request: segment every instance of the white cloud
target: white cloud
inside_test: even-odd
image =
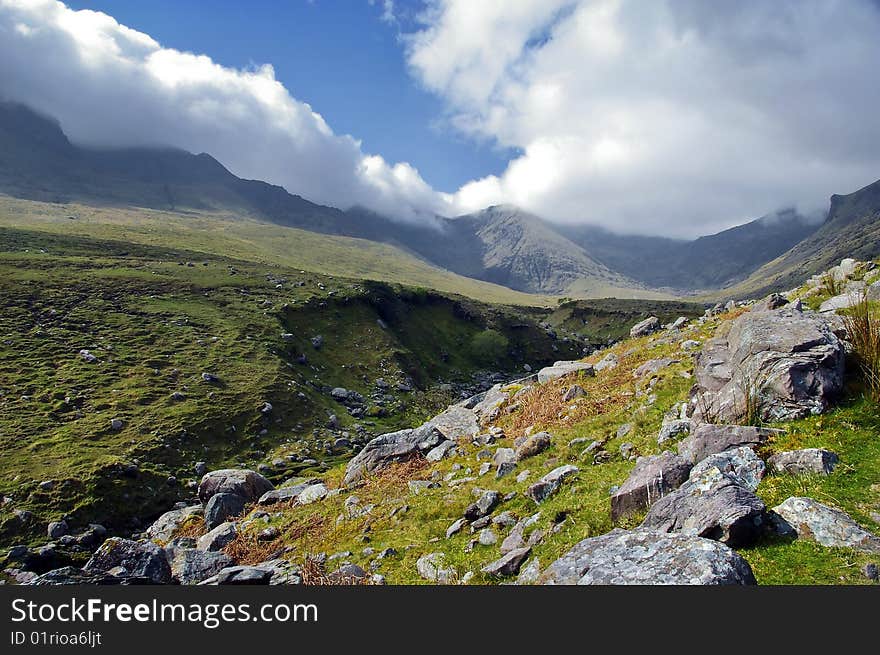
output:
[[[460,210],[475,210],[490,202],[509,202],[554,220],[596,222],[622,231],[695,235],[729,226],[785,206],[797,205],[806,211],[826,204],[830,193],[847,193],[880,177],[880,67],[880,10],[868,0],[750,0],[728,4],[688,0],[645,2],[638,0],[432,0],[422,17],[423,29],[407,38],[407,59],[414,76],[449,105],[448,124],[468,135],[522,150],[502,174],[469,182],[454,197]]]
[[[126,27],[105,14],[88,10],[74,11],[54,0],[0,0],[0,95],[25,103],[57,119],[73,141],[94,145],[171,145],[192,151],[210,153],[240,176],[277,183],[314,201],[344,208],[357,203],[400,218],[414,218],[424,212],[449,210],[448,197],[433,192],[410,164],[388,164],[380,157],[362,153],[358,140],[346,135],[336,135],[320,115],[307,104],[294,98],[276,78],[271,64],[248,70],[235,70],[216,64],[210,57],[164,48],[149,36]],[[384,11],[393,13],[393,4],[385,2]]]

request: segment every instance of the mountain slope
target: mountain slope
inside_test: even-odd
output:
[[[798,285],[806,278],[829,268],[847,256],[867,261],[880,255],[880,180],[847,195],[833,195],[827,219],[818,230],[779,257],[758,269],[747,279],[730,290],[730,295],[737,297],[748,295],[757,296],[776,290],[785,290]]]
[[[819,226],[789,210],[764,217],[740,226],[690,241],[653,237],[617,235],[599,228],[588,226],[565,227],[560,229],[596,259],[610,268],[647,285],[688,291],[723,288],[745,278],[760,266],[777,257],[817,230]]]

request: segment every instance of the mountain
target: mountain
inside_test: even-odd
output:
[[[567,226],[560,229],[595,258],[610,268],[649,286],[687,291],[720,289],[742,280],[765,263],[777,257],[816,231],[819,226],[815,221],[811,221],[788,209],[721,232],[689,241],[658,237],[618,235],[603,229],[591,226]]]
[[[454,219],[440,218],[417,225],[394,220],[358,207],[346,212],[310,202],[275,185],[238,178],[207,153],[195,154],[172,148],[98,149],[72,145],[58,123],[16,103],[0,103],[0,193],[31,200],[54,202],[93,202],[177,211],[219,211],[242,214],[282,225],[325,234],[363,238],[396,246],[426,261],[457,274],[531,293],[562,294],[576,280],[589,296],[597,293],[630,297],[646,294],[644,286],[607,269],[543,220],[510,207],[496,207]]]
[[[848,195],[832,195],[827,219],[817,230],[783,254],[758,269],[747,279],[730,290],[732,296],[757,295],[795,287],[808,277],[827,269],[847,256],[867,261],[880,255],[880,180]]]

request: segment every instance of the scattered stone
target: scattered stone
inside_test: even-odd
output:
[[[222,569],[217,575],[217,585],[264,585],[269,584],[273,574],[272,569],[252,566],[233,566]]]
[[[513,472],[516,468],[516,464],[512,462],[502,462],[497,466],[495,478],[500,479]]]
[[[556,492],[559,488],[564,480],[580,470],[574,465],[563,465],[553,470],[544,476],[537,482],[529,486],[525,494],[535,502],[539,504],[544,501]]]
[[[531,472],[530,470],[524,470],[519,473],[516,477],[516,482],[521,484],[527,480]]]
[[[658,434],[657,442],[660,446],[668,441],[676,439],[682,436],[686,436],[690,434],[692,427],[691,421],[686,419],[684,420],[676,419],[663,424]]]
[[[837,454],[829,450],[816,448],[781,452],[771,457],[768,461],[769,466],[776,472],[794,474],[801,474],[814,473],[824,475],[830,474],[839,462]]]
[[[480,570],[485,573],[493,576],[504,577],[508,577],[517,575],[522,565],[531,553],[531,547],[527,546],[526,547],[514,549],[504,555],[499,559],[487,565]]]
[[[646,336],[659,330],[661,326],[660,321],[656,316],[651,316],[643,320],[634,325],[630,331],[630,337],[635,338]]]
[[[451,584],[457,576],[455,569],[447,565],[444,553],[435,552],[421,557],[417,560],[416,567],[418,573],[424,579],[442,584]]]
[[[541,572],[540,561],[537,557],[533,557],[525,567],[521,569],[516,581],[516,585],[530,585],[535,584],[538,580]]]
[[[233,559],[224,553],[218,552],[201,551],[192,549],[183,549],[176,553],[171,564],[171,572],[173,580],[184,585],[193,585],[217,574],[223,569],[233,565]]]
[[[620,425],[616,433],[617,438],[623,438],[629,434],[632,430],[634,426],[630,423],[625,423],[625,424]]]
[[[650,359],[635,369],[632,374],[634,378],[641,378],[650,375],[655,375],[665,368],[666,368],[680,361],[672,358]]]
[[[479,531],[478,537],[478,541],[481,545],[488,546],[494,545],[498,541],[498,537],[491,528],[487,527]]]
[[[124,424],[122,420],[117,418],[111,419],[111,430],[115,431],[119,431],[123,428]]]
[[[456,444],[454,441],[448,440],[443,442],[429,451],[426,456],[427,461],[437,462],[449,456],[454,451]]]
[[[573,401],[578,398],[585,397],[587,394],[585,390],[579,385],[573,385],[565,390],[562,397],[563,402],[569,403]]]
[[[345,471],[344,484],[349,485],[359,481],[367,474],[381,470],[392,463],[406,461],[429,452],[448,438],[441,431],[429,423],[415,429],[408,429],[382,435],[369,441],[359,453],[349,461]]]
[[[329,489],[322,483],[317,483],[307,487],[298,495],[297,500],[298,504],[305,505],[313,503],[321,500],[328,495]]]
[[[464,513],[464,518],[472,522],[491,513],[501,500],[501,496],[498,491],[491,490],[482,492],[478,500],[467,508]]]
[[[571,374],[576,373],[588,376],[596,375],[593,365],[578,361],[557,361],[551,367],[547,367],[540,369],[537,375],[538,382],[542,384],[561,377]]]
[[[520,461],[539,454],[551,446],[551,435],[546,432],[540,432],[530,436],[519,446],[515,452],[516,461]]]
[[[468,522],[466,518],[460,518],[448,527],[444,536],[448,539],[461,531]]]
[[[604,535],[583,540],[548,567],[538,579],[538,583],[561,585],[655,585],[659,584],[674,585],[756,585],[756,580],[747,561],[730,548],[716,541],[682,534],[668,534],[661,531],[643,529],[632,531],[616,529]]]
[[[840,510],[832,508],[806,497],[791,497],[772,509],[784,522],[783,527],[795,533],[797,537],[814,541],[825,547],[847,547],[866,552],[880,553],[880,537],[867,531],[849,516]]]
[[[211,552],[220,551],[237,537],[238,532],[236,523],[232,522],[226,522],[198,538],[196,546],[198,550]]]
[[[290,502],[298,499],[302,492],[311,486],[322,482],[321,480],[315,479],[310,479],[304,482],[290,486],[284,486],[267,492],[260,497],[258,501],[259,505],[267,506],[282,502]]]
[[[612,370],[619,365],[619,359],[617,355],[613,353],[607,353],[594,367],[597,372],[605,370]]]
[[[163,514],[152,524],[145,530],[145,536],[150,539],[162,542],[168,542],[173,538],[174,534],[187,519],[193,516],[201,515],[203,511],[201,505],[195,505],[169,511]]]
[[[69,528],[67,522],[63,520],[48,523],[47,534],[50,539],[57,539],[68,534]]]

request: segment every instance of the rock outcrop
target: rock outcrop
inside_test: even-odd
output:
[[[739,554],[721,543],[700,537],[666,533],[654,530],[627,531],[616,529],[604,535],[583,540],[547,568],[538,578],[538,583],[565,585],[755,585],[756,581],[749,565]]]
[[[691,463],[679,456],[667,451],[659,455],[640,458],[629,477],[611,497],[611,519],[615,522],[626,515],[646,508],[664,495],[676,489],[687,480],[691,469]]]
[[[779,532],[796,534],[798,538],[811,540],[827,547],[847,547],[866,552],[880,553],[880,537],[867,531],[844,512],[827,506],[810,498],[800,497],[791,497],[772,509],[781,518],[781,522],[777,519]]]

